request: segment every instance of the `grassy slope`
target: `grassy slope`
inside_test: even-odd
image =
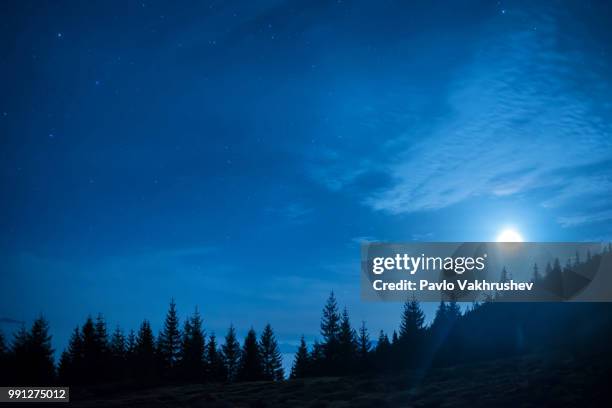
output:
[[[610,364],[605,358],[573,359],[544,358],[531,356],[441,369],[431,369],[424,377],[413,371],[376,378],[361,377],[347,378],[316,378],[275,383],[260,382],[225,385],[212,384],[200,385],[170,386],[119,392],[105,398],[99,396],[85,395],[83,390],[74,390],[74,406],[95,407],[359,407],[412,406],[416,407],[477,406],[539,407],[544,406],[602,406],[607,389],[611,376]]]

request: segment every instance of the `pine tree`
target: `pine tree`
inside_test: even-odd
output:
[[[83,342],[79,326],[76,326],[69,340],[68,348],[64,350],[61,356],[58,370],[59,372],[60,381],[64,384],[69,385],[78,384],[82,382],[83,358]]]
[[[119,326],[117,326],[111,338],[109,346],[109,350],[111,361],[112,370],[111,371],[111,378],[116,379],[123,379],[126,374],[127,354],[126,341],[123,332]]]
[[[307,370],[313,375],[326,375],[325,358],[326,360],[325,346],[316,339],[313,344],[312,350],[309,355],[310,366]]]
[[[28,385],[29,383],[28,361],[29,357],[28,342],[28,333],[23,323],[19,330],[14,334],[10,352],[11,356],[11,366],[10,368],[13,385]]]
[[[282,366],[282,357],[270,323],[265,326],[260,339],[260,345],[261,357],[263,372],[263,379],[268,380],[280,381],[284,379],[284,372]]]
[[[550,275],[552,271],[552,267],[550,263],[551,262],[547,262],[546,268],[545,271],[545,275],[546,277],[550,276]]]
[[[297,378],[303,378],[307,376],[309,372],[310,364],[310,358],[305,340],[303,334],[300,340],[300,345],[295,356],[290,375],[290,378],[294,379]]]
[[[100,312],[96,318],[95,329],[95,340],[98,344],[98,348],[102,354],[106,354],[108,352],[109,342],[106,326],[106,323],[102,314]]]
[[[248,332],[243,344],[240,357],[239,364],[238,379],[241,381],[258,381],[263,379],[263,370],[260,350],[256,334],[252,327]]]
[[[448,317],[447,306],[445,302],[441,301],[437,309],[432,323],[430,329],[435,335],[443,329],[447,327]]]
[[[336,299],[333,291],[332,290],[323,310],[323,314],[321,322],[321,335],[323,336],[324,344],[329,344],[333,342],[337,342],[340,332],[340,316]]]
[[[133,329],[131,329],[126,338],[126,359],[125,364],[126,376],[129,378],[134,378],[136,371],[136,352],[137,344],[136,335]]]
[[[227,375],[227,380],[230,382],[234,382],[237,377],[239,365],[238,366],[240,355],[240,346],[236,339],[236,334],[233,325],[229,329],[227,334],[225,337],[225,343],[222,347],[222,352],[224,364]]]
[[[321,322],[321,334],[323,338],[323,343],[321,344],[324,355],[324,361],[321,362],[323,366],[322,370],[330,373],[336,371],[338,367],[336,361],[339,357],[339,351],[340,321],[341,318],[339,313],[336,299],[333,291],[332,291],[324,307]]]
[[[399,331],[399,340],[408,344],[419,340],[424,329],[424,324],[425,316],[418,302],[414,299],[411,301],[406,301],[402,313]]]
[[[371,361],[370,360],[371,341],[366,326],[365,321],[363,321],[359,330],[359,335],[357,341],[357,355],[359,367],[362,372],[366,372],[369,370]]]
[[[125,359],[125,356],[127,351],[126,344],[126,340],[122,330],[119,326],[117,326],[111,338],[109,347],[112,357],[121,360]]]
[[[500,278],[500,282],[503,283],[509,282],[510,278],[510,276],[506,268],[504,267],[503,266]]]
[[[28,371],[30,384],[35,385],[46,385],[52,382],[55,376],[55,368],[53,358],[53,350],[51,344],[51,336],[49,333],[49,326],[47,321],[40,315],[33,323],[32,327],[27,337],[28,363],[27,367]]]
[[[69,385],[74,385],[74,382],[69,379],[72,377],[71,370],[71,366],[72,364],[69,353],[66,349],[60,354],[60,359],[58,365],[58,375],[60,383],[64,385],[71,384]]]
[[[367,358],[369,353],[371,349],[371,343],[370,339],[369,334],[366,327],[365,321],[362,321],[362,324],[359,330],[358,345],[358,352],[359,358],[363,361]]]
[[[108,380],[111,374],[111,361],[109,347],[109,340],[107,332],[106,323],[102,314],[100,312],[96,318],[94,329],[94,337],[96,345],[97,354],[98,380]]]
[[[131,329],[127,337],[126,342],[126,354],[129,356],[135,352],[136,346],[136,337],[135,333],[133,329]]]
[[[182,358],[181,364],[184,377],[190,380],[199,381],[204,378],[205,370],[205,334],[202,327],[202,320],[197,307],[193,316],[185,322],[183,333]]]
[[[177,315],[176,306],[174,299],[171,299],[168,312],[166,316],[163,329],[159,336],[158,347],[159,357],[161,361],[162,367],[168,374],[172,375],[173,371],[177,364],[180,356],[181,341],[181,334],[179,328],[179,320]]]
[[[538,267],[537,263],[534,263],[533,272],[532,282],[536,283],[540,282],[541,278]]]
[[[140,380],[151,380],[157,376],[156,367],[155,342],[153,333],[150,324],[147,320],[144,320],[140,327],[136,340],[136,345],[134,353],[134,375]]]
[[[558,258],[555,258],[552,268],[546,277],[547,288],[552,292],[558,296],[563,297],[564,293],[563,280],[563,272]]]
[[[375,351],[376,351],[377,355],[387,351],[390,347],[390,343],[388,337],[383,331],[384,330],[380,330],[378,339]]]
[[[345,307],[342,314],[338,339],[339,359],[339,365],[337,368],[341,374],[349,373],[352,368],[356,356],[357,350],[356,332],[351,326],[347,308]]]
[[[207,376],[208,380],[215,382],[223,382],[227,380],[227,375],[223,360],[223,356],[219,352],[216,341],[216,337],[213,332],[209,338],[209,340],[206,349],[206,356]]]
[[[104,363],[102,354],[101,343],[96,332],[96,327],[92,318],[89,315],[82,327],[81,337],[82,343],[82,366],[83,370],[79,372],[79,381],[85,384],[94,383],[100,381],[102,374],[102,368]]]
[[[447,317],[449,321],[453,322],[461,317],[462,313],[460,307],[456,301],[454,300],[453,300],[448,303],[447,310]]]
[[[381,371],[385,371],[389,370],[390,366],[391,349],[391,345],[388,336],[381,330],[380,330],[375,350],[375,364],[377,368]]]

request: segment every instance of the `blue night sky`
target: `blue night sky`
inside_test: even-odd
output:
[[[244,334],[251,324],[259,331],[269,320],[282,342],[294,344],[303,332],[311,342],[318,333],[320,311],[330,290],[335,290],[340,303],[349,307],[354,324],[365,319],[373,336],[380,329],[393,330],[399,318],[400,305],[362,303],[359,298],[359,242],[364,241],[491,241],[505,226],[513,226],[529,241],[608,240],[612,238],[612,6],[583,1],[550,4],[484,1],[264,1],[104,2],[4,1],[0,3],[1,50],[0,135],[0,311],[4,332],[15,329],[6,319],[30,322],[41,311],[51,322],[55,347],[61,351],[72,328],[90,314],[103,312],[111,327],[135,328],[144,317],[159,328],[171,297],[175,297],[182,318],[198,304],[208,331],[222,336],[231,322]]]

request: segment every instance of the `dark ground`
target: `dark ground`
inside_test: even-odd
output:
[[[389,406],[412,407],[444,407],[467,406],[505,407],[610,406],[607,398],[612,384],[610,362],[604,357],[577,358],[553,356],[529,356],[450,367],[430,369],[425,376],[415,371],[407,371],[393,375],[371,378],[362,376],[347,378],[330,377],[288,381],[277,383],[264,382],[244,383],[225,385],[217,384],[166,386],[118,391],[117,388],[71,389],[72,406],[91,407],[373,407],[381,408]]]

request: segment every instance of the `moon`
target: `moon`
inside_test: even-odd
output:
[[[496,239],[497,242],[524,242],[524,240],[521,234],[515,230],[513,229],[505,229],[499,233]]]

